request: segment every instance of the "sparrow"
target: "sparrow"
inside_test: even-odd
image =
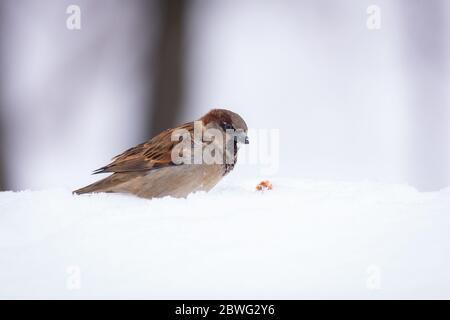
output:
[[[233,170],[237,159],[239,144],[248,144],[247,125],[240,115],[231,111],[223,109],[213,109],[196,121],[186,123],[175,128],[167,129],[149,140],[132,148],[113,158],[110,164],[94,171],[92,174],[113,173],[107,177],[83,188],[76,190],[72,193],[79,195],[89,193],[125,193],[148,199],[169,196],[182,199],[191,193],[199,191],[209,191],[226,175]]]

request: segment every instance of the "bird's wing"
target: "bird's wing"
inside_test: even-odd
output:
[[[187,130],[193,137],[194,124],[191,122],[176,128],[165,130],[150,140],[127,150],[121,154],[113,158],[113,162],[108,165],[94,171],[94,174],[112,172],[116,173],[121,172],[128,172],[145,171],[167,166],[177,165],[172,162],[171,155],[173,147],[180,141],[172,141],[171,137],[173,132],[176,130]]]

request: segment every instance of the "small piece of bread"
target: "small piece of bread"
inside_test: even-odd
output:
[[[257,191],[272,190],[273,187],[271,183],[267,180],[263,181],[261,181],[256,187],[256,189]]]

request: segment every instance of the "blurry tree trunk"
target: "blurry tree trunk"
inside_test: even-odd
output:
[[[183,106],[184,56],[184,25],[186,9],[189,4],[189,0],[159,0],[160,4],[161,16],[159,34],[157,40],[156,51],[154,56],[155,60],[151,62],[153,81],[153,102],[150,107],[150,125],[149,136],[156,134],[163,130],[171,127],[175,125]]]
[[[448,83],[446,72],[448,60],[446,44],[448,37],[446,25],[446,1],[433,1],[429,2],[413,1],[404,1],[402,10],[405,14],[405,32],[407,39],[406,56],[409,72],[408,76],[410,88],[411,128],[412,132],[411,151],[412,164],[411,169],[411,183],[421,190],[428,191],[437,190],[450,184],[448,172],[450,147],[450,140],[447,133],[449,114],[446,95]]]

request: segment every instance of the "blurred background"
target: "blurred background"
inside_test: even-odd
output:
[[[307,179],[361,181],[366,180],[394,183],[408,183],[423,191],[437,190],[450,185],[450,140],[449,67],[450,3],[445,0],[245,0],[126,0],[65,1],[61,0],[0,0],[0,190],[16,190],[61,187],[74,189],[100,177],[89,175],[120,152],[145,140],[161,130],[197,118],[213,107],[228,108],[241,114],[252,129],[279,129],[279,169],[275,175]],[[81,29],[69,30],[65,24],[70,15],[66,12],[68,5],[78,5],[81,11]],[[258,165],[242,164],[233,178],[258,175]],[[379,8],[379,29],[368,26],[371,4]]]

